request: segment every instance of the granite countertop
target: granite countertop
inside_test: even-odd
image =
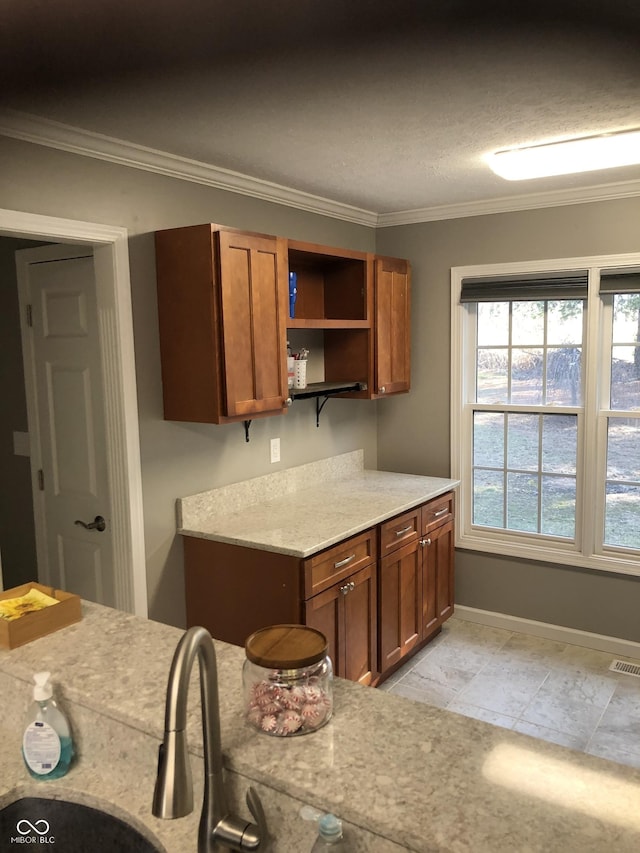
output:
[[[178,500],[178,533],[304,558],[455,488],[459,480],[364,469],[362,450],[335,457]]]
[[[336,678],[334,718],[320,731],[297,738],[272,738],[249,729],[242,715],[241,669],[245,653],[240,648],[216,641],[220,687],[222,740],[226,767],[241,776],[243,785],[264,785],[298,802],[333,811],[346,821],[393,841],[403,849],[431,853],[544,853],[561,850],[565,853],[636,853],[640,848],[640,771],[367,687]],[[131,727],[131,733],[161,738],[164,712],[164,692],[171,658],[181,631],[83,601],[83,621],[12,651],[0,651],[1,708],[11,704],[4,687],[9,678],[23,680],[25,697],[33,671],[50,668],[66,699],[87,712],[95,710]],[[194,850],[197,816],[174,821],[157,821],[150,813],[156,750],[149,750],[134,778],[124,778],[118,764],[131,746],[110,741],[112,760],[107,766],[96,767],[90,750],[60,783],[77,787],[95,783],[93,794],[122,802],[173,851]],[[17,753],[20,735],[10,713],[0,715],[4,747],[0,756],[0,805],[28,778]],[[196,683],[192,684],[188,728],[191,748],[202,754]],[[290,846],[276,820],[271,826],[278,853],[299,853]],[[171,843],[160,833],[173,831]]]

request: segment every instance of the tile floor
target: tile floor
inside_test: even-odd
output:
[[[379,688],[581,751],[640,768],[640,678],[610,671],[609,666],[614,658],[640,663],[630,658],[474,623],[453,616],[444,626],[440,635]]]

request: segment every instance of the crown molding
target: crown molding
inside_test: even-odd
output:
[[[379,214],[377,218],[377,227],[387,227],[458,218],[479,216],[602,201],[640,196],[640,180],[614,183],[576,189],[541,192],[479,201]]]
[[[386,213],[377,213],[232,171],[33,115],[12,110],[7,110],[0,114],[0,135],[169,177],[219,189],[370,227],[388,227],[442,220],[618,199],[640,195],[640,181],[621,182],[578,189],[542,192],[463,203],[437,206]]]
[[[225,169],[47,119],[13,110],[8,110],[0,114],[0,135],[80,155],[224,190],[371,227],[377,224],[376,213]]]

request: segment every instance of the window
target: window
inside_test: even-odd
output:
[[[640,574],[640,255],[528,264],[452,269],[452,476],[461,480],[457,540],[459,547]]]

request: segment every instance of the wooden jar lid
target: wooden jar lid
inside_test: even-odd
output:
[[[308,626],[285,624],[261,628],[248,637],[245,644],[247,658],[253,663],[269,669],[295,669],[311,665],[323,659],[327,653],[327,642],[325,636],[319,631]]]

